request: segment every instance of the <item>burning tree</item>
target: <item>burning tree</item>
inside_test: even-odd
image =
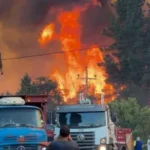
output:
[[[114,97],[112,96],[115,91],[112,84],[105,83],[108,76],[104,66],[98,67],[97,64],[99,62],[104,62],[104,55],[98,45],[87,45],[89,49],[85,49],[82,52],[83,44],[81,40],[82,34],[82,27],[80,21],[80,17],[83,12],[87,10],[90,5],[100,6],[98,1],[88,1],[88,2],[83,6],[75,6],[71,9],[66,11],[62,9],[58,14],[57,20],[54,22],[52,22],[43,29],[41,33],[39,42],[41,46],[46,46],[46,43],[50,42],[53,40],[57,40],[61,45],[60,49],[64,52],[64,56],[58,57],[60,62],[65,62],[61,66],[59,65],[56,67],[54,64],[53,73],[49,77],[56,80],[58,84],[59,89],[62,90],[63,96],[65,102],[75,103],[78,96],[78,92],[84,91],[83,92],[87,91],[87,95],[90,96],[96,97],[96,95],[100,95],[101,92],[106,91],[106,95],[112,95],[106,100],[112,101]],[[81,77],[86,78],[85,67],[88,66],[88,78],[93,78],[95,74],[97,76],[96,80],[88,80],[88,86],[85,85],[85,80],[78,80],[76,75],[80,74]],[[60,25],[59,33],[55,34],[55,26]],[[68,92],[66,93],[66,89]],[[82,86],[82,91],[81,89]]]

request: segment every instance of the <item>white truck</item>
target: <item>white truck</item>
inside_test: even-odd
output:
[[[129,141],[131,141],[132,133],[130,129],[127,130],[122,128],[116,128],[115,124],[112,122],[116,122],[116,118],[114,114],[110,112],[109,107],[106,105],[83,104],[82,100],[81,104],[75,105],[62,105],[57,107],[56,110],[56,122],[55,133],[56,137],[58,136],[60,128],[61,125],[65,125],[69,126],[72,138],[78,143],[80,149],[83,150],[110,150],[114,149],[121,150],[131,149],[132,146],[128,146]],[[126,138],[126,137],[128,134],[128,142]]]

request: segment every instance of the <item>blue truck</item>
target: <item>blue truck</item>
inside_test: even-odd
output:
[[[21,97],[0,97],[0,150],[46,150],[46,145],[48,144],[47,139],[47,135],[45,129],[45,125],[44,116],[41,109],[38,107],[30,105],[31,106],[27,105],[26,104],[25,100]]]

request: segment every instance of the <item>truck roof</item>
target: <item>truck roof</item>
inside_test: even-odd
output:
[[[66,112],[89,112],[87,111],[92,112],[106,111],[107,108],[106,105],[102,106],[103,105],[92,105],[81,104],[77,105],[65,105],[57,106],[56,108],[56,112],[63,112],[61,113]]]
[[[25,105],[28,106],[29,105],[30,106],[34,106],[39,107],[42,111],[43,109],[43,107],[46,106],[49,96],[47,95],[16,95],[12,96],[14,95],[6,96],[1,96],[0,94],[0,100],[1,98],[14,97],[20,97],[25,100]]]
[[[28,103],[47,103],[48,95],[17,95],[3,96],[0,95],[0,98],[9,97],[19,97],[23,98],[26,102],[26,103],[30,104]]]
[[[3,108],[32,108],[41,110],[39,107],[26,105],[7,105],[3,106],[5,105],[0,105],[0,109]]]

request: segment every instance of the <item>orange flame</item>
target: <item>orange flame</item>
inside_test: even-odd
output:
[[[80,17],[80,12],[76,9],[72,10],[74,11],[66,12],[61,12],[59,16],[58,17],[58,22],[59,22],[61,26],[60,33],[60,40],[62,45],[62,49],[65,53],[65,51],[69,51],[71,49],[77,49],[77,50],[81,47],[80,38],[80,24],[78,23],[79,15]],[[72,98],[75,97],[77,89],[78,89],[78,85],[73,83],[77,80],[77,72],[80,72],[81,70],[80,60],[79,51],[75,51],[77,52],[67,53],[65,54],[67,66],[67,72],[64,79],[64,77],[63,76],[64,81],[63,84],[60,85],[63,86],[63,89],[68,89],[70,90],[69,94],[65,100],[68,98]],[[68,82],[65,82],[66,81]]]
[[[62,46],[62,51],[63,51],[67,53],[65,53],[66,72],[64,73],[59,70],[55,68],[55,70],[52,76],[50,76],[56,79],[54,80],[57,80],[59,86],[59,90],[61,90],[64,98],[64,101],[71,103],[75,103],[76,102],[77,94],[80,92],[85,92],[85,68],[87,65],[88,69],[88,95],[96,97],[97,100],[100,100],[100,93],[104,91],[107,98],[107,102],[113,100],[115,96],[113,94],[115,90],[114,91],[113,85],[108,84],[106,83],[107,75],[104,66],[99,67],[98,68],[97,63],[104,63],[104,55],[103,53],[98,46],[94,45],[90,48],[84,52],[81,53],[80,48],[81,50],[82,45],[81,40],[80,40],[82,32],[82,28],[79,22],[80,14],[81,11],[84,11],[84,9],[80,9],[80,11],[77,7],[70,11],[61,11],[59,15],[58,16],[57,21],[60,25],[60,32],[58,38],[60,39],[58,39]],[[77,78],[78,73],[79,74],[81,78],[79,79]],[[77,51],[67,52],[65,51],[69,51],[71,50],[75,50]],[[50,34],[50,37],[52,37],[52,34]],[[83,80],[80,79],[82,78]]]
[[[52,38],[54,31],[54,26],[55,28],[54,24],[50,24],[46,26],[43,30],[39,39],[38,40],[41,45],[44,45],[48,43]]]

